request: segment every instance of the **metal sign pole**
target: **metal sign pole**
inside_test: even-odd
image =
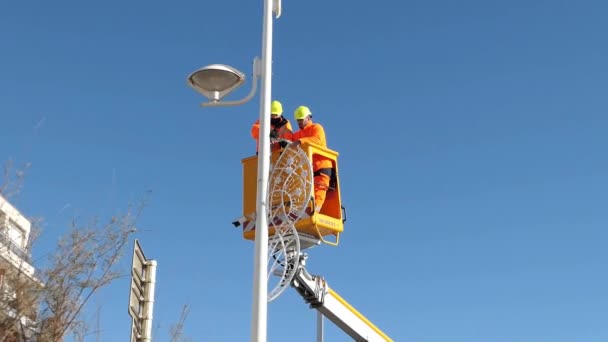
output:
[[[156,278],[156,272],[157,262],[154,260],[148,260],[145,265],[146,269],[146,279],[144,282],[144,298],[142,308],[142,333],[141,342],[152,342],[152,328],[153,314],[154,298]]]
[[[135,240],[133,254],[131,274],[131,283],[129,301],[128,312],[132,319],[130,342],[152,342],[152,332],[153,310],[155,294],[156,274],[157,264],[156,260],[147,260],[137,240]]]
[[[319,311],[317,311],[317,342],[323,342],[323,314]]]

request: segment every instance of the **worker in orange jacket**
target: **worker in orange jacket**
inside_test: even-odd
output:
[[[313,123],[312,118],[312,114],[309,108],[305,106],[300,106],[295,110],[294,115],[298,125],[299,130],[292,135],[292,146],[296,147],[303,143],[313,143],[321,146],[327,148],[325,132],[323,126],[318,123]],[[325,200],[327,191],[329,186],[332,173],[332,163],[330,159],[319,155],[313,155],[312,160],[312,167],[314,175],[314,189],[315,209],[318,213],[321,209]]]
[[[271,130],[270,137],[276,140],[280,139],[291,140],[292,132],[292,127],[289,121],[282,116],[283,111],[282,104],[277,100],[271,102]],[[251,128],[251,135],[256,142],[256,155],[259,148],[259,136],[260,124],[258,118]],[[286,143],[281,144],[278,142],[272,144],[271,151],[279,150]]]

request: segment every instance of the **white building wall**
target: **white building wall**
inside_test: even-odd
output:
[[[34,269],[30,264],[28,258],[29,254],[26,249],[32,224],[12,205],[3,197],[0,194],[0,257],[1,257],[31,276],[34,274]]]
[[[0,194],[0,232],[3,232],[10,237],[14,237],[14,241],[23,249],[27,246],[29,236],[31,228],[31,223],[13,206],[3,197]]]

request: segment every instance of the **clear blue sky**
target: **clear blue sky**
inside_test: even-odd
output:
[[[349,218],[339,247],[324,246],[310,250],[309,271],[324,275],[332,287],[396,341],[517,342],[606,341],[608,337],[608,179],[608,66],[608,5],[603,1],[301,1],[283,0],[283,15],[275,24],[273,98],[283,101],[288,119],[297,105],[307,104],[325,128],[330,147],[340,152],[341,187]],[[253,243],[243,240],[230,223],[241,211],[241,160],[256,150],[248,130],[258,114],[258,99],[236,108],[202,109],[198,105],[204,99],[186,86],[185,77],[198,67],[213,63],[229,63],[250,74],[251,60],[261,52],[262,1],[110,1],[13,1],[0,4],[0,112],[2,119],[0,158],[32,163],[24,190],[15,202],[26,215],[45,217],[45,232],[36,254],[42,257],[73,217],[108,216],[152,190],[151,200],[141,220],[139,238],[147,256],[158,260],[158,282],[154,322],[157,341],[168,341],[168,327],[177,320],[183,303],[192,306],[185,333],[196,341],[248,341],[250,334]],[[315,339],[315,315],[292,290],[269,305],[269,341],[310,341]],[[129,335],[128,280],[122,279],[100,294],[84,315],[91,320],[100,306],[103,341],[126,341]],[[327,323],[326,341],[349,341],[348,337]]]

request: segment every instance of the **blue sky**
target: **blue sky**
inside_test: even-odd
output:
[[[607,209],[608,197],[608,100],[608,45],[606,41],[608,5],[601,1],[415,1],[347,2],[283,0],[283,16],[275,22],[273,76],[273,98],[282,101],[289,119],[297,105],[308,105],[325,128],[329,146],[338,151],[343,201],[349,215],[339,248],[324,246],[309,251],[309,271],[323,275],[333,288],[396,341],[605,341],[608,337]],[[259,97],[242,107],[200,109],[202,98],[185,85],[186,76],[201,65],[229,63],[250,75],[251,60],[261,52],[262,1],[239,0],[162,2],[109,0],[101,2],[63,1],[6,2],[0,5],[0,109],[3,131],[0,158],[32,163],[22,194],[13,201],[28,216],[44,217],[44,234],[35,255],[42,258],[72,218],[106,217],[153,191],[140,223],[139,239],[148,257],[158,260],[158,280],[154,322],[157,341],[168,341],[169,326],[178,320],[182,304],[191,306],[184,334],[196,341],[238,341],[250,339],[252,248],[229,223],[241,213],[241,159],[256,151],[248,130],[258,114]],[[315,337],[315,315],[292,290],[269,305],[269,341],[312,341]],[[103,341],[126,341],[130,324],[127,308],[129,283],[126,277],[101,293],[89,307],[84,318],[93,319],[99,307]],[[349,341],[348,337],[327,322],[326,341]],[[247,93],[245,86],[233,98]]]

